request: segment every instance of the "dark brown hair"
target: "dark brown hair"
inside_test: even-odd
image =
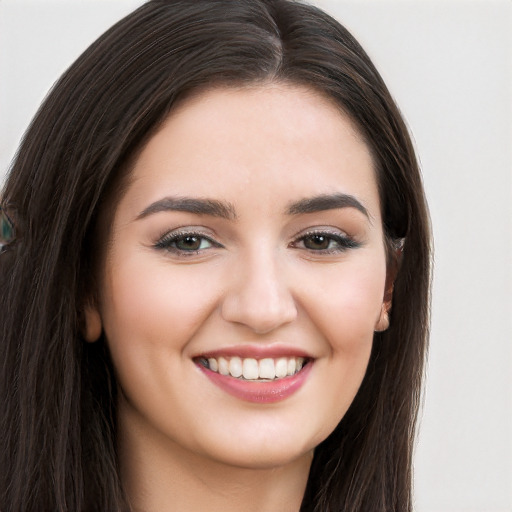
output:
[[[415,154],[405,124],[383,81],[363,49],[340,24],[316,8],[289,0],[152,0],[115,25],[87,49],[55,85],[28,129],[7,179],[1,202],[16,227],[16,238],[0,256],[0,508],[3,512],[58,511],[118,511],[127,509],[119,479],[116,451],[116,385],[105,340],[92,344],[84,343],[81,333],[82,313],[87,296],[94,290],[93,251],[99,211],[115,208],[116,192],[127,172],[127,163],[181,99],[200,90],[215,86],[235,86],[273,81],[305,85],[329,97],[354,121],[374,155],[388,248],[405,241],[395,285],[389,330],[376,334],[367,373],[353,404],[333,433],[316,450],[301,511],[326,512],[403,512],[411,510],[412,450],[427,341],[430,274],[430,234],[427,209]]]

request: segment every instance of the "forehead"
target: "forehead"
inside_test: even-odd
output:
[[[166,193],[175,195],[218,196],[233,202],[246,197],[247,190],[269,204],[281,197],[308,195],[329,194],[335,192],[355,194],[373,210],[378,210],[378,194],[372,157],[367,145],[351,121],[335,103],[309,88],[282,84],[270,84],[241,88],[218,88],[203,92],[184,101],[170,115],[141,151],[134,163],[125,202],[151,201]]]

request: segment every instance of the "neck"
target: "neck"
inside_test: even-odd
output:
[[[196,512],[203,509],[212,512],[227,512],[243,510],[247,512],[298,512],[303,498],[313,454],[308,453],[283,465],[258,468],[232,466],[190,451],[158,432],[151,435],[144,433],[132,422],[120,421],[119,446],[122,482],[134,512]]]

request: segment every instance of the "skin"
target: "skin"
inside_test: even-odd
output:
[[[121,390],[119,409],[119,447],[123,480],[136,510],[226,511],[298,511],[315,447],[333,431],[350,405],[365,374],[375,330],[386,329],[389,303],[389,285],[378,191],[370,151],[349,120],[329,100],[306,88],[282,84],[268,84],[251,87],[212,90],[191,98],[175,110],[139,154],[133,166],[130,184],[116,208],[97,303],[87,309],[87,339],[93,342],[105,331]],[[286,399],[270,404],[252,403],[228,394],[210,381],[194,359],[204,353],[244,346],[306,351],[313,361],[302,387]],[[230,218],[175,210],[151,211],[151,205],[165,197],[207,198],[228,205]],[[342,193],[356,199],[366,212],[352,206],[323,209],[312,213],[289,213],[290,204],[313,197]],[[201,235],[199,251],[179,251],[175,245],[157,246],[164,236],[177,232]],[[326,235],[328,249],[320,248],[311,232]],[[349,238],[352,246],[341,246],[335,237]]]

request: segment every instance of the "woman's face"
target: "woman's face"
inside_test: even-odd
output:
[[[386,258],[374,165],[368,149],[349,120],[326,99],[303,87],[271,85],[250,88],[212,90],[189,100],[173,112],[136,158],[129,186],[115,212],[102,278],[98,307],[87,312],[89,341],[98,338],[100,321],[108,342],[120,387],[119,421],[122,428],[135,431],[144,439],[168,452],[244,467],[273,467],[311,456],[312,450],[332,432],[351,404],[365,373],[375,330],[385,329]]]

